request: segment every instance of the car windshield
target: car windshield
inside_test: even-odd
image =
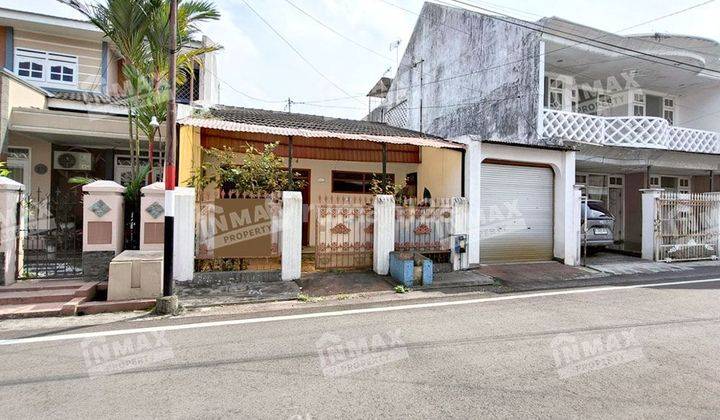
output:
[[[587,218],[613,218],[612,214],[605,208],[602,202],[596,201],[587,201],[587,208],[589,209]]]

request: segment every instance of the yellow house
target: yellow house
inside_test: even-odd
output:
[[[303,220],[303,246],[315,246],[316,203],[340,197],[361,200],[370,196],[370,187],[373,177],[382,173],[385,164],[387,175],[396,183],[406,182],[405,195],[421,198],[428,193],[434,198],[463,196],[463,163],[464,145],[410,130],[390,126],[383,123],[227,106],[216,106],[201,116],[190,116],[180,120],[179,153],[179,185],[187,185],[193,170],[203,162],[203,149],[227,147],[238,153],[238,160],[249,144],[261,150],[266,144],[279,143],[276,153],[287,160],[287,166],[306,181],[302,191],[305,210]],[[205,196],[213,192],[204,191]]]

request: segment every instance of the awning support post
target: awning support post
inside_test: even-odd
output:
[[[290,188],[292,188],[293,182],[293,136],[288,136],[288,176]]]
[[[382,143],[382,176],[384,188],[387,188],[388,181],[387,172],[387,143]]]

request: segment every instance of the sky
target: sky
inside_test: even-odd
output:
[[[292,99],[292,112],[361,119],[368,112],[368,99],[364,96],[382,75],[393,76],[398,50],[390,49],[393,43],[400,40],[399,53],[401,57],[422,6],[423,0],[213,0],[221,13],[221,19],[204,25],[203,32],[224,48],[219,53],[220,104],[279,110],[287,109],[287,99]],[[659,1],[655,0],[534,0],[495,0],[491,2],[476,0],[464,0],[514,17],[533,21],[545,16],[556,16],[608,31],[615,32],[708,1],[704,0]],[[662,32],[700,36],[720,41],[720,0],[716,0],[688,11],[637,27],[621,34]],[[75,11],[54,0],[0,0],[0,6],[66,17],[81,18]],[[274,30],[286,39],[292,46],[288,46]]]

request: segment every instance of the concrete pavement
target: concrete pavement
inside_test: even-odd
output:
[[[0,345],[0,405],[4,418],[103,416],[123,418],[135,417],[352,418],[406,417],[561,417],[655,416],[710,417],[720,411],[720,361],[716,358],[720,347],[720,280],[649,288],[575,289],[460,302],[434,301],[422,306],[394,307],[293,319],[294,312],[275,314],[286,318],[234,324],[239,317],[214,317],[188,329],[161,331],[165,326],[181,326],[200,320],[157,320],[140,325],[158,327],[160,331],[137,330],[138,323],[126,322],[54,332],[48,330],[1,332],[0,339],[61,334],[91,333],[79,339]],[[98,337],[104,331],[133,328],[132,334]]]

